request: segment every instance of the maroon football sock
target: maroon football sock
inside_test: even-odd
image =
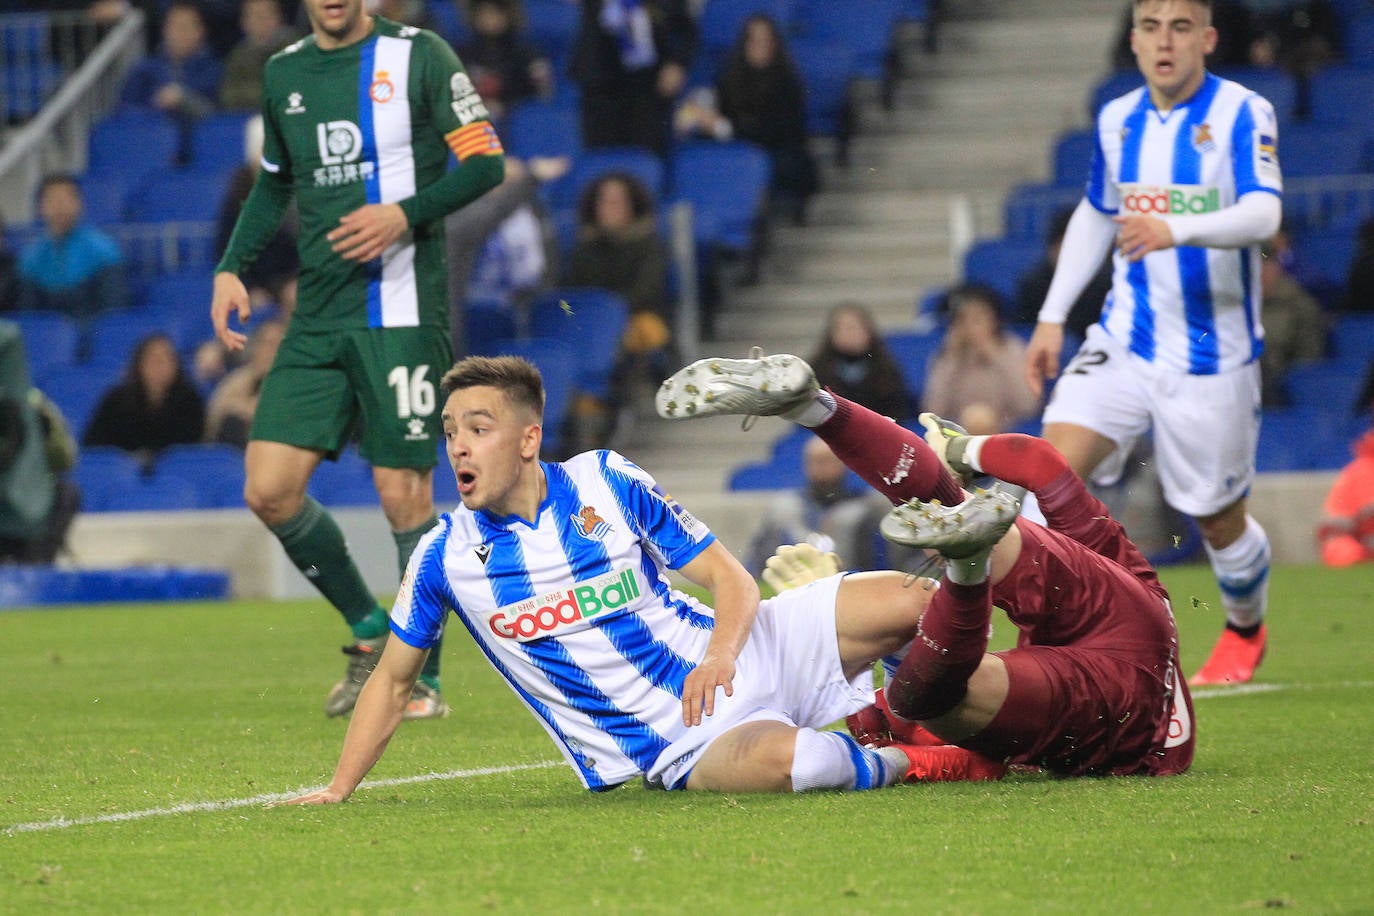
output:
[[[1022,434],[1002,434],[989,437],[983,444],[977,460],[982,471],[1009,483],[1025,487],[1037,494],[1069,468],[1067,461],[1052,444],[1043,439]]]
[[[985,581],[975,585],[962,585],[946,580],[920,619],[917,635],[885,691],[890,710],[902,719],[925,720],[945,714],[963,699],[967,691],[967,682],[980,663],[986,650],[992,605],[990,583]]]
[[[963,502],[964,494],[959,484],[920,436],[871,410],[834,394],[837,406],[834,414],[814,430],[846,465],[896,505],[917,497],[924,500],[937,499],[947,506]]]

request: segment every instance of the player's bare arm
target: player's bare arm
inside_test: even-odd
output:
[[[228,327],[230,313],[236,313],[241,324],[246,324],[251,317],[252,309],[250,298],[244,284],[236,274],[222,270],[214,275],[211,309],[211,317],[216,336],[230,351],[240,351],[247,345],[247,335]]]
[[[427,651],[410,646],[393,635],[388,641],[376,668],[363,688],[352,714],[339,761],[332,779],[326,788],[289,800],[284,804],[330,804],[346,801],[380,758],[400,722],[413,688],[427,655]]]
[[[1163,219],[1138,214],[1112,217],[1118,228],[1117,235],[1117,248],[1126,259],[1133,262],[1139,261],[1149,253],[1174,247],[1175,242],[1171,228]]]
[[[365,262],[381,256],[409,227],[405,213],[397,203],[369,204],[352,211],[341,218],[338,226],[327,234],[327,238],[332,244],[333,250],[346,260]]]
[[[1055,379],[1058,375],[1064,337],[1064,331],[1062,323],[1038,322],[1026,349],[1026,364],[1025,377],[1030,390],[1038,397],[1043,396],[1045,380]]]
[[[714,714],[716,690],[723,687],[726,696],[732,696],[735,661],[747,640],[761,599],[758,585],[740,563],[717,540],[680,570],[687,579],[711,591],[716,623],[703,660],[685,677],[682,697],[684,725],[691,726],[701,724],[703,715]]]

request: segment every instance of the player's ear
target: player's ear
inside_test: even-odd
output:
[[[521,444],[521,457],[525,460],[534,460],[538,458],[542,442],[542,425],[538,423],[533,423],[526,426],[522,435]]]
[[[1205,55],[1209,55],[1215,50],[1218,40],[1218,32],[1216,28],[1212,26],[1208,26],[1204,32],[1203,47]]]

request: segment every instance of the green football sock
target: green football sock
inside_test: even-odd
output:
[[[318,502],[307,495],[300,511],[282,524],[268,527],[280,542],[293,563],[343,616],[350,625],[358,624],[375,611],[385,615],[350,556],[343,534],[337,524]]]
[[[436,514],[417,527],[403,531],[393,531],[392,535],[397,547],[400,574],[403,578],[410,558],[420,540],[438,522]],[[419,678],[434,689],[439,691],[440,652],[443,638],[431,648]]]
[[[389,633],[389,617],[381,607],[377,607],[362,619],[350,625],[354,636],[360,640],[369,640],[377,638]]]

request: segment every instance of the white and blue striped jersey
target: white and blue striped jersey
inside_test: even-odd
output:
[[[1214,212],[1234,204],[1243,195],[1257,191],[1282,195],[1282,182],[1277,153],[1278,127],[1271,103],[1241,85],[1208,73],[1197,93],[1165,115],[1155,108],[1145,86],[1105,104],[1098,117],[1095,150],[1085,196],[1102,213],[1165,217]],[[1256,360],[1262,351],[1261,300],[1258,244],[1237,250],[1184,246],[1153,252],[1134,263],[1115,252],[1113,284],[1100,320],[1105,330],[1138,357],[1172,370],[1202,375],[1228,371]]]
[[[419,649],[433,646],[452,610],[493,666],[541,722],[588,789],[607,789],[646,772],[664,749],[683,733],[681,696],[684,679],[703,656],[714,627],[714,611],[671,587],[665,570],[683,567],[714,541],[714,535],[657,485],[646,472],[613,451],[586,452],[562,463],[542,463],[549,491],[534,522],[462,508],[446,513],[415,549],[391,614],[391,628],[398,638]]]

